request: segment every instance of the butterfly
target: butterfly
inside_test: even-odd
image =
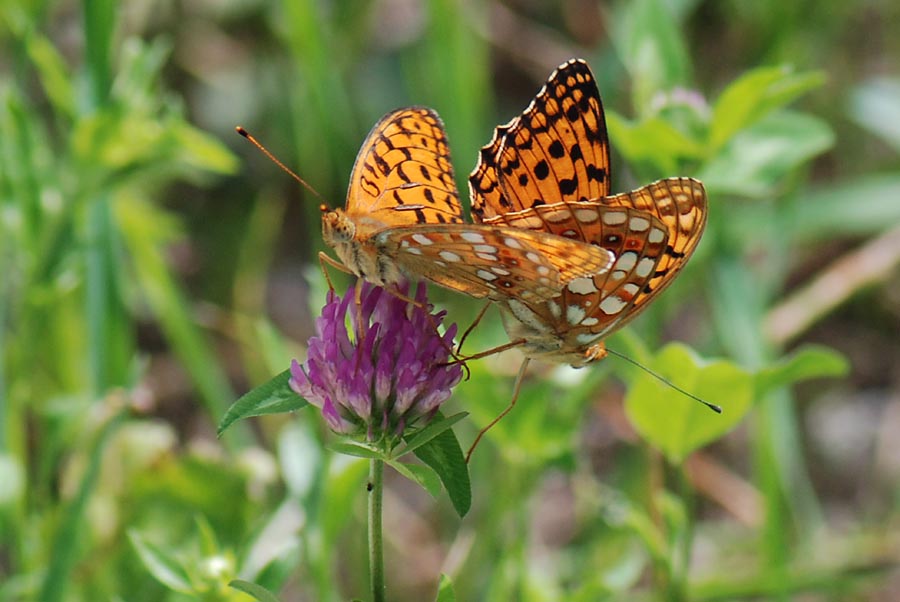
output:
[[[567,363],[579,367],[606,356],[604,338],[633,319],[675,278],[695,249],[704,229],[707,216],[707,197],[702,183],[692,178],[668,178],[627,193],[611,195],[608,136],[599,91],[587,63],[574,58],[558,67],[521,115],[496,128],[492,140],[481,149],[476,166],[469,178],[472,218],[480,224],[509,227],[608,251],[614,259],[608,271],[570,278],[554,298],[537,300],[511,296],[498,301],[504,309],[504,324],[511,340],[519,340],[526,357]]]
[[[447,288],[479,298],[501,301],[514,298],[533,304],[557,296],[571,280],[604,273],[612,267],[613,255],[604,248],[587,245],[553,233],[533,231],[501,223],[475,224],[464,222],[443,124],[437,114],[428,108],[413,107],[395,110],[382,118],[373,128],[360,149],[352,172],[345,207],[331,210],[323,206],[322,224],[324,241],[334,249],[344,267],[360,277],[382,287],[410,277],[423,278]]]

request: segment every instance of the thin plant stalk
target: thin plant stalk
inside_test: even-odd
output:
[[[385,602],[385,588],[383,542],[383,484],[384,462],[378,459],[371,459],[370,464],[370,470],[368,500],[368,537],[371,593],[373,602]]]

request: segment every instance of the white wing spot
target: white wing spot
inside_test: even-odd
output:
[[[561,316],[561,307],[558,302],[552,301],[547,301],[547,306],[550,312],[557,321]]]
[[[550,273],[550,268],[544,265],[540,265],[538,266],[537,267],[537,271],[539,275],[544,276],[548,276]]]
[[[573,293],[577,294],[586,295],[592,294],[598,292],[598,290],[594,283],[592,278],[588,277],[580,277],[582,278],[577,278],[571,281],[567,284],[567,289]]]
[[[525,255],[526,259],[535,264],[540,263],[540,256],[537,254],[529,251]]]
[[[408,253],[416,255],[423,255],[422,250],[416,247],[406,247],[404,250]]]
[[[611,226],[617,226],[623,224],[627,219],[627,214],[624,212],[614,211],[616,212],[607,212],[603,214],[602,220],[604,224]]]
[[[475,251],[480,253],[495,254],[499,251],[497,248],[491,245],[482,244],[478,244],[473,247]]]
[[[499,266],[493,266],[489,269],[494,273],[503,276],[508,276],[512,273],[511,272]]]
[[[599,323],[598,319],[594,317],[587,317],[581,321],[581,325],[590,327],[595,325]]]
[[[477,232],[464,232],[460,235],[463,240],[472,243],[484,243],[485,241],[484,236]]]
[[[449,262],[458,262],[462,259],[459,255],[450,251],[444,250],[439,253],[440,257]]]
[[[648,219],[641,217],[635,216],[630,219],[629,224],[629,229],[634,232],[642,232],[647,230],[650,226],[650,222]]]
[[[572,325],[579,324],[585,317],[586,312],[580,305],[576,304],[572,304],[567,306],[567,322]]]
[[[631,271],[636,265],[638,257],[637,253],[631,251],[627,251],[621,255],[616,263],[616,267],[618,270]]]
[[[639,292],[640,288],[637,284],[633,283],[628,283],[622,286],[622,290],[629,295],[633,297],[635,295]]]
[[[635,270],[635,274],[639,277],[644,278],[648,276],[652,271],[655,265],[653,258],[649,257],[645,257],[638,262]]]
[[[497,262],[499,261],[498,257],[494,254],[488,253],[476,253],[476,256],[486,261],[493,262]]]
[[[512,237],[505,237],[504,240],[505,245],[509,248],[516,249],[522,249],[522,246],[518,240]]]
[[[598,336],[593,333],[581,333],[576,336],[576,341],[582,346],[588,345],[596,340],[597,340]]]
[[[618,313],[624,309],[627,305],[623,300],[616,296],[609,296],[602,301],[599,306],[602,311],[608,315],[613,315]]]
[[[576,219],[582,223],[589,224],[594,222],[598,220],[599,214],[596,209],[579,208],[574,211]]]
[[[624,279],[627,274],[628,273],[622,270],[616,270],[611,273],[611,278],[616,281]]]
[[[663,241],[666,237],[666,233],[664,230],[657,228],[653,228],[650,233],[648,237],[648,241],[653,244],[657,244]]]
[[[483,280],[487,281],[491,281],[496,280],[498,276],[486,270],[480,269],[476,271],[476,275]]]
[[[412,239],[416,242],[421,245],[429,245],[433,244],[433,241],[429,239],[426,235],[418,233],[412,235]]]

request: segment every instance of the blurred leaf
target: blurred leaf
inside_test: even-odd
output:
[[[447,418],[437,415],[427,426],[414,433],[409,439],[405,440],[406,446],[403,450],[403,454],[413,451],[436,437],[446,430],[450,428],[468,415],[466,412],[461,412]]]
[[[441,492],[441,482],[439,477],[436,472],[427,465],[411,464],[405,464],[397,460],[389,460],[387,463],[409,480],[422,486],[433,498],[438,499]]]
[[[815,71],[794,73],[792,68],[787,66],[778,67],[761,67],[744,74],[729,85],[720,95],[714,105],[709,142],[710,152],[715,153],[738,132],[752,125],[774,110],[784,107],[807,92],[824,84],[827,78],[823,72]]]
[[[194,591],[188,574],[183,566],[173,555],[162,548],[151,543],[135,530],[131,528],[128,532],[129,538],[144,566],[157,580],[172,590],[189,595]]]
[[[864,236],[884,231],[894,224],[900,223],[900,205],[897,201],[900,196],[900,173],[871,174],[852,179],[847,179],[830,185],[808,189],[791,205],[794,212],[791,223],[795,235],[802,242],[841,235]]]
[[[63,58],[49,40],[39,34],[33,33],[27,39],[26,46],[29,56],[35,67],[46,94],[57,114],[71,120],[75,113],[75,103],[76,96],[73,91],[67,67]]]
[[[296,411],[307,406],[308,402],[291,389],[289,383],[291,375],[289,368],[243,395],[229,407],[217,428],[217,435],[221,436],[227,428],[237,420],[255,416]]]
[[[756,374],[757,398],[768,394],[771,390],[790,385],[801,381],[830,376],[835,377],[845,375],[849,369],[848,361],[844,356],[835,350],[824,346],[807,345],[782,358],[777,362],[765,367]]]
[[[691,77],[691,65],[680,23],[672,14],[668,6],[660,0],[637,0],[619,3],[613,19],[613,42],[633,81],[635,104],[638,115],[647,114],[653,98],[657,93],[688,84]]]
[[[279,602],[278,598],[271,592],[260,585],[250,582],[242,580],[234,580],[229,583],[229,586],[251,596],[260,602]]]
[[[205,170],[220,174],[233,174],[238,171],[239,163],[235,155],[217,138],[191,125],[182,122],[170,123],[171,144],[169,146],[175,150],[175,161],[183,161],[187,167]]]
[[[874,135],[882,139],[900,154],[900,79],[883,77],[869,79],[852,90],[850,95],[848,111],[851,118]]]
[[[454,592],[452,580],[448,575],[442,573],[439,582],[437,596],[434,602],[456,602],[456,597]]]
[[[634,379],[625,401],[625,410],[630,420],[642,437],[655,447],[661,450],[672,463],[680,464],[689,453],[725,434],[740,422],[749,410],[753,400],[753,379],[751,375],[733,363],[721,360],[711,362],[699,359],[686,345],[669,344],[658,353],[650,367],[672,383],[701,398],[722,407],[724,414],[717,414],[696,401],[645,373]]]
[[[760,198],[772,195],[772,189],[799,166],[832,147],[834,143],[834,135],[830,127],[820,119],[807,115],[790,111],[781,111],[769,115],[738,133],[704,167],[698,176],[711,193],[729,193]]]
[[[699,141],[688,136],[660,117],[651,117],[637,121],[630,121],[612,111],[607,111],[606,115],[608,131],[618,150],[628,162],[645,162],[655,166],[657,173],[671,175],[678,172],[679,161],[701,159],[704,155],[704,147]]]
[[[0,516],[5,513],[8,508],[21,501],[25,488],[25,475],[21,465],[14,455],[7,453],[0,453],[0,483],[3,483],[3,487],[0,487]],[[4,422],[5,416],[0,416],[0,425]]]
[[[446,489],[455,510],[460,517],[464,517],[468,512],[471,506],[471,487],[467,465],[458,441],[452,430],[448,429],[415,450],[415,455],[423,462],[435,471]]]
[[[384,459],[384,453],[379,449],[368,444],[347,439],[341,439],[327,444],[328,449],[334,452],[355,457],[369,459]]]

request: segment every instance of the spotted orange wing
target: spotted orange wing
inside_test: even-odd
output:
[[[416,274],[451,289],[461,291],[478,298],[487,298],[502,302],[511,297],[525,302],[536,303],[557,296],[566,284],[575,278],[592,277],[605,273],[613,266],[614,256],[607,250],[551,234],[501,225],[454,224],[387,229],[376,236],[376,243],[381,250],[392,257],[406,272]]]
[[[490,143],[482,149],[475,169],[469,179],[473,220],[482,221],[501,214],[564,201],[582,202],[606,196],[610,193],[609,176],[610,162],[605,118],[595,80],[587,64],[580,59],[572,59],[555,70],[522,115],[497,128]]]
[[[503,215],[490,219],[490,223],[541,231],[588,242],[606,249],[616,258],[606,273],[570,280],[558,297],[545,303],[531,304],[519,313],[560,338],[564,347],[582,349],[613,332],[638,315],[652,299],[670,284],[694,251],[705,226],[707,215],[707,198],[702,183],[691,178],[669,178],[633,191],[583,203],[562,203],[537,207],[529,211]]]
[[[429,223],[464,223],[444,127],[438,115],[429,108],[412,107],[394,111],[384,116],[372,129],[360,149],[351,176],[344,213],[351,219],[364,225],[371,222],[381,226],[398,226]]]
[[[503,227],[463,223],[443,126],[433,110],[411,107],[390,113],[375,125],[361,148],[351,178],[346,207],[323,214],[323,235],[347,267],[359,276],[381,285],[395,282],[404,277],[425,278],[448,288],[474,296],[498,299],[517,295],[531,301],[554,297],[569,279],[585,275],[602,273],[612,265],[612,256],[604,249],[585,247],[561,238],[553,249],[563,254],[550,253],[550,241],[555,238]]]

